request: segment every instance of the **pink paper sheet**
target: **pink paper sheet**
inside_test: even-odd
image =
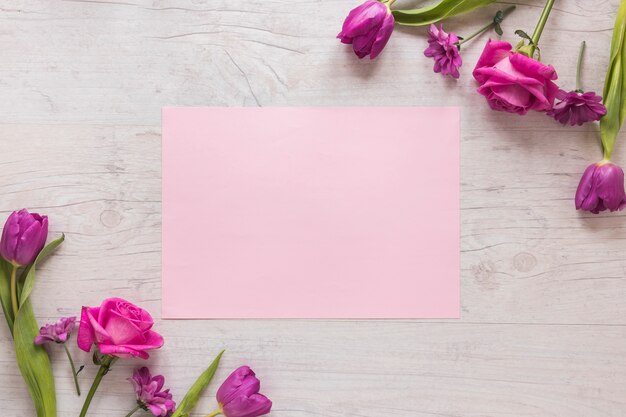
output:
[[[458,318],[460,309],[459,280],[459,110],[455,108],[386,107],[378,108],[163,108],[163,225],[162,318]]]

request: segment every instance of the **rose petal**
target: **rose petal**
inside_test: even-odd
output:
[[[121,345],[100,344],[98,347],[101,353],[106,355],[110,355],[122,358],[138,357],[144,359],[149,359],[149,354],[144,351],[139,351],[131,348],[127,346]]]

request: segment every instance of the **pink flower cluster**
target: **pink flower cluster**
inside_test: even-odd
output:
[[[94,361],[101,365],[79,416],[86,417],[91,400],[103,377],[118,358],[136,358],[147,359],[150,351],[160,348],[164,343],[163,337],[153,330],[154,320],[147,311],[128,301],[118,298],[108,298],[97,307],[83,307],[77,338],[78,347],[88,353],[95,346]],[[0,256],[15,269],[19,266],[32,265],[44,246],[47,238],[48,218],[24,209],[10,215],[5,223],[0,244]],[[223,383],[217,393],[218,408],[212,415],[222,414],[228,417],[258,417],[269,413],[273,403],[260,392],[260,381],[248,366],[242,366],[234,371]],[[156,417],[169,417],[175,412],[176,404],[169,389],[164,389],[165,379],[162,375],[152,375],[146,366],[135,370],[129,379],[135,391],[137,405],[128,416],[141,409],[148,411]],[[76,371],[67,343],[75,326],[76,317],[64,317],[53,323],[44,325],[32,342],[38,346],[50,343],[57,343],[63,345],[72,368],[77,394],[81,395],[77,377],[82,368]]]

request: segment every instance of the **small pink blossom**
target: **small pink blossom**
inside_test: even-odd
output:
[[[37,345],[41,345],[52,342],[59,343],[63,343],[67,341],[75,326],[76,317],[62,317],[57,322],[50,324],[46,324],[40,328],[39,335],[36,336],[34,342]]]
[[[147,366],[134,370],[132,377],[128,379],[134,387],[138,404],[147,411],[151,412],[154,416],[161,417],[170,417],[175,410],[175,403],[172,399],[172,395],[169,389],[163,390],[165,380],[162,375],[152,376]]]
[[[602,103],[602,97],[597,95],[593,92],[569,91],[559,90],[555,96],[560,102],[556,103],[553,107],[547,114],[559,122],[565,125],[569,123],[571,126],[578,125],[593,121],[597,121],[605,115],[607,111],[605,107]]]
[[[431,24],[429,31],[428,47],[424,51],[424,56],[433,58],[435,63],[433,68],[434,72],[452,76],[453,78],[458,79],[460,75],[458,70],[462,64],[462,60],[458,46],[459,38],[452,32],[448,34],[443,29],[441,24],[438,29],[435,24]]]

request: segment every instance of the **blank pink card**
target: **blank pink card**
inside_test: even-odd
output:
[[[460,309],[459,280],[459,110],[455,108],[385,107],[384,108],[164,108],[163,113],[163,229],[162,314],[164,318],[458,318]]]

